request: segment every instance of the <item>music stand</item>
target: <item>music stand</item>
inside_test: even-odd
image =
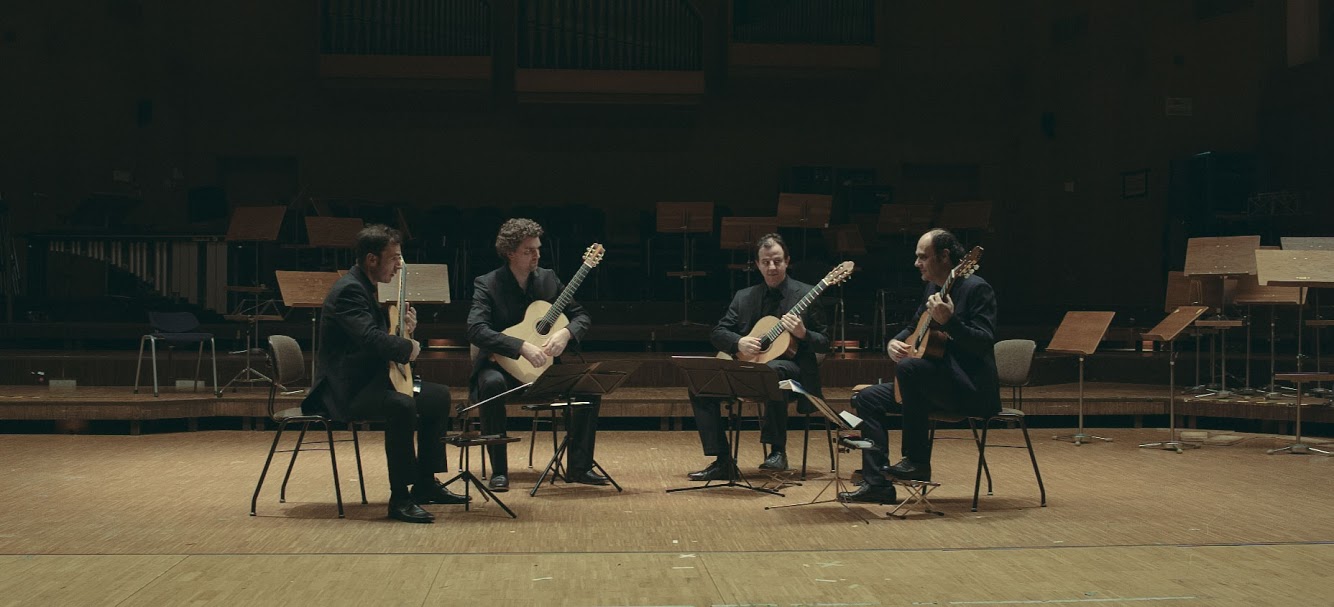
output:
[[[778,227],[802,228],[802,254],[803,260],[807,255],[808,230],[812,228],[828,228],[832,207],[832,195],[822,194],[779,193],[777,211]]]
[[[1246,276],[1239,281],[1234,297],[1234,303],[1247,306],[1248,318],[1254,318],[1250,312],[1254,305],[1269,305],[1269,339],[1270,383],[1262,390],[1250,389],[1250,360],[1251,322],[1247,322],[1247,363],[1245,379],[1245,388],[1236,392],[1240,394],[1252,395],[1261,394],[1266,398],[1272,399],[1280,396],[1273,379],[1276,374],[1276,322],[1277,310],[1280,305],[1304,305],[1303,293],[1301,288],[1260,285],[1257,276]]]
[[[1253,252],[1260,247],[1260,235],[1243,236],[1190,238],[1187,242],[1186,256],[1183,274],[1192,280],[1192,286],[1198,285],[1205,279],[1216,279],[1221,283],[1228,279],[1256,273],[1256,266]],[[1226,330],[1240,325],[1235,322],[1214,322],[1228,320],[1223,310],[1227,303],[1225,298],[1218,303],[1217,319],[1196,322],[1198,327],[1218,329],[1220,337],[1222,373],[1217,391],[1212,386],[1196,398],[1205,396],[1224,397],[1233,395],[1226,388]],[[1212,360],[1213,346],[1211,341],[1211,374],[1213,369]]]
[[[901,239],[900,245],[908,245],[911,239],[923,233],[931,226],[935,212],[935,203],[893,203],[881,205],[876,223],[876,233],[896,236]],[[871,340],[876,344],[888,343],[888,307],[887,296],[889,289],[881,288],[876,291],[875,308],[873,314],[874,323]],[[894,273],[895,287],[902,287],[906,271],[899,271]]]
[[[1334,238],[1328,237],[1282,237],[1280,240],[1283,250],[1334,250]],[[1315,318],[1307,321],[1305,325],[1298,328],[1301,330],[1308,326],[1315,329],[1316,341],[1316,372],[1321,372],[1322,359],[1321,344],[1321,329],[1334,325],[1334,321],[1321,318],[1320,293],[1317,289],[1312,295]],[[1330,395],[1330,390],[1323,388],[1321,381],[1316,380],[1316,388],[1310,390],[1311,393],[1320,396],[1326,396]]]
[[[366,225],[361,218],[351,218],[307,216],[305,220],[308,244],[311,248],[341,250],[351,249],[355,247],[357,233]],[[335,254],[336,267],[342,265],[337,263],[338,259]]]
[[[667,276],[681,279],[683,287],[683,319],[678,323],[670,323],[684,326],[695,325],[706,326],[701,323],[694,323],[688,320],[690,291],[689,291],[690,279],[707,275],[707,272],[691,270],[691,233],[707,233],[713,230],[714,202],[658,202],[657,206],[656,231],[660,233],[678,233],[683,236],[682,270],[667,272]]]
[[[1169,415],[1169,440],[1141,444],[1139,447],[1160,447],[1164,449],[1173,449],[1179,453],[1183,453],[1183,447],[1198,448],[1199,445],[1184,443],[1177,440],[1177,431],[1175,425],[1175,362],[1174,341],[1183,330],[1197,320],[1209,308],[1206,306],[1183,306],[1175,310],[1142,336],[1157,341],[1166,343],[1168,347],[1169,371],[1168,411]]]
[[[1297,386],[1297,392],[1295,410],[1295,429],[1294,442],[1284,447],[1268,450],[1268,455],[1280,452],[1287,452],[1291,454],[1307,454],[1313,452],[1328,456],[1334,453],[1326,450],[1304,444],[1301,439],[1301,419],[1302,393],[1301,384],[1305,381],[1329,381],[1334,380],[1334,373],[1312,372],[1305,373],[1303,372],[1278,374],[1275,378],[1294,382]]]
[[[778,217],[725,217],[721,219],[720,240],[720,249],[747,252],[746,264],[728,264],[728,270],[742,270],[747,276],[747,286],[750,286],[750,273],[755,269],[753,259],[759,237],[778,231]],[[736,291],[734,275],[730,277],[732,291]]]
[[[1326,288],[1334,286],[1334,250],[1256,250],[1254,253],[1256,261],[1258,280],[1261,285],[1298,287],[1301,302],[1305,300],[1306,288]],[[1304,305],[1298,305],[1298,318],[1296,368],[1298,374],[1302,373],[1302,328],[1304,324]],[[1318,378],[1312,378],[1316,381],[1323,381]]]
[[[832,226],[825,231],[826,243],[833,242],[833,251],[838,258],[846,259],[852,256],[861,256],[866,254],[867,250],[861,232],[861,226],[857,224],[844,224]],[[846,329],[846,306],[844,298],[844,287],[847,281],[843,281],[838,284],[838,296],[835,309],[835,324],[839,335],[834,345],[842,357],[846,357],[847,346]],[[854,272],[860,270],[862,266],[854,266]]]
[[[270,378],[251,366],[251,354],[259,349],[259,322],[264,321],[281,321],[285,317],[277,312],[275,300],[271,299],[261,300],[258,295],[268,291],[267,287],[255,287],[248,290],[256,295],[253,306],[246,306],[243,302],[234,313],[222,315],[225,320],[246,323],[245,350],[230,352],[234,354],[243,353],[245,357],[245,365],[235,376],[219,389],[219,396],[227,388],[239,383],[273,382]],[[238,389],[233,387],[234,392]]]
[[[948,203],[943,205],[937,227],[948,229],[957,233],[963,233],[967,231],[986,231],[990,226],[990,218],[993,205],[992,201],[969,201]]]
[[[832,466],[833,478],[809,501],[773,506],[765,506],[765,510],[788,508],[835,502],[839,503],[844,509],[864,522],[869,522],[866,518],[848,506],[847,502],[838,499],[839,493],[847,489],[845,481],[850,482],[851,478],[845,479],[840,474],[840,462],[842,453],[863,449],[874,448],[870,442],[861,440],[859,435],[853,432],[854,426],[846,419],[833,410],[824,400],[805,391],[798,382],[791,380],[784,380],[779,383],[780,389],[787,390],[806,396],[821,414],[835,426],[832,448],[836,448],[836,454],[833,459]],[[819,499],[833,487],[835,495],[829,499]],[[858,423],[861,421],[850,414],[850,419]]]
[[[1224,285],[1222,281],[1194,282],[1180,271],[1168,271],[1167,278],[1164,313],[1169,314],[1181,306],[1205,305],[1207,307],[1221,306],[1224,299]],[[1190,328],[1195,348],[1195,374],[1194,385],[1184,391],[1193,393],[1207,390],[1207,386],[1202,383],[1200,361],[1202,360],[1200,344],[1203,333],[1198,325],[1192,324]]]
[[[318,319],[325,298],[340,276],[338,272],[303,272],[278,270],[275,274],[283,304],[290,308],[307,308],[311,310],[311,328],[312,332],[311,351],[311,380],[313,386],[316,370],[316,363],[318,348]]]
[[[1066,314],[1047,348],[1047,352],[1078,355],[1079,365],[1078,431],[1074,434],[1053,436],[1054,440],[1067,440],[1078,446],[1090,438],[1108,442],[1113,439],[1084,433],[1084,365],[1086,357],[1094,353],[1102,340],[1114,316],[1114,312],[1071,311]]]
[[[406,295],[406,302],[426,304],[451,304],[451,295],[448,276],[449,276],[448,264],[409,264],[398,272],[390,282],[378,284],[378,300],[382,303],[397,303],[399,284],[404,274],[408,276]]]
[[[569,447],[572,410],[578,406],[589,406],[589,401],[579,402],[580,397],[605,396],[621,386],[640,363],[632,361],[605,361],[585,364],[565,365],[554,365],[536,381],[523,397],[533,399],[549,395],[554,397],[548,407],[561,409],[566,429],[566,433],[529,495],[533,497],[550,476],[549,484],[553,485],[560,474],[561,462]],[[574,368],[585,367],[582,372],[576,373],[573,384],[568,384],[564,377],[554,379],[549,384],[543,381],[553,370],[568,366]],[[610,474],[594,459],[592,465],[620,492],[624,491]]]
[[[767,365],[710,357],[672,356],[672,362],[684,373],[690,397],[720,398],[727,403],[730,428],[726,434],[732,461],[727,482],[715,485],[711,480],[700,486],[667,489],[668,493],[684,491],[726,487],[738,487],[758,492],[781,496],[781,492],[763,487],[755,487],[741,475],[736,464],[739,445],[739,409],[746,398],[762,403],[785,403],[786,399],[779,388],[779,379],[776,371]]]

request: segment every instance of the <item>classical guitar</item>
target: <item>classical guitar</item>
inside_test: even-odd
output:
[[[766,316],[758,320],[747,336],[759,339],[761,343],[761,351],[752,355],[738,352],[735,358],[746,362],[765,363],[781,357],[790,358],[795,355],[798,346],[797,342],[781,323],[780,317]],[[850,277],[854,268],[854,262],[845,261],[834,268],[805,295],[789,312],[798,316],[802,315],[808,306],[820,296],[826,288],[841,283]]]
[[[389,333],[401,337],[410,339],[413,335],[405,329],[405,323],[408,306],[406,301],[407,285],[407,271],[405,263],[399,271],[399,287],[396,302],[390,305],[389,312]],[[392,385],[397,392],[410,396],[414,396],[414,381],[411,367],[411,363],[399,363],[392,360],[389,364],[389,374]]]
[[[905,341],[910,351],[903,358],[919,358],[938,359],[944,356],[945,345],[949,338],[932,319],[930,313],[924,310],[920,317],[914,330]],[[978,262],[983,251],[982,247],[974,246],[961,262],[951,270],[939,293],[942,298],[948,296],[955,282],[972,274],[979,268]],[[901,394],[897,382],[894,387],[896,401],[902,402]]]
[[[602,245],[595,243],[586,249],[581,266],[554,303],[543,301],[535,301],[529,305],[521,322],[502,331],[503,334],[518,338],[539,347],[544,346],[552,334],[568,326],[569,320],[562,312],[571,301],[576,291],[589,272],[602,260],[604,249]],[[511,375],[523,383],[530,383],[539,377],[553,362],[550,358],[540,367],[534,366],[521,356],[515,359],[493,354],[492,359]]]

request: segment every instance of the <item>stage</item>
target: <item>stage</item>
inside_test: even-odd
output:
[[[269,475],[256,518],[248,515],[249,498],[273,434],[248,430],[143,435],[6,435],[5,474],[0,504],[6,514],[0,545],[0,595],[17,604],[213,604],[742,605],[989,605],[1053,603],[1204,605],[1327,604],[1334,591],[1325,565],[1334,559],[1334,512],[1325,507],[1334,459],[1264,453],[1286,440],[1240,434],[1238,443],[1178,453],[1135,446],[1167,437],[1161,429],[1098,429],[1115,442],[1077,446],[1051,439],[1051,429],[1032,432],[1050,503],[1039,508],[1037,485],[1023,450],[988,449],[996,495],[982,497],[979,512],[969,512],[976,452],[969,440],[942,441],[936,446],[934,503],[944,516],[916,513],[903,520],[886,518],[888,507],[824,504],[766,511],[765,506],[809,501],[829,481],[827,453],[813,435],[812,468],[822,473],[778,497],[729,488],[669,494],[664,489],[692,485],[683,474],[706,464],[694,432],[601,432],[596,457],[625,489],[560,484],[528,496],[538,471],[524,468],[527,437],[512,448],[512,491],[501,496],[519,517],[512,520],[491,503],[467,512],[456,506],[427,506],[438,517],[434,525],[410,525],[385,518],[387,485],[380,432],[361,435],[369,505],[359,505],[350,444],[340,444],[339,461],[348,518],[337,519],[325,453],[301,455],[284,504],[277,501],[279,476]],[[756,432],[742,436],[741,471],[772,486],[773,478],[753,473],[761,457]],[[993,442],[1018,440],[1018,431],[993,431]],[[799,456],[800,432],[791,433],[789,455]],[[551,443],[539,437],[538,468]],[[844,455],[844,468],[856,468],[856,457]]]

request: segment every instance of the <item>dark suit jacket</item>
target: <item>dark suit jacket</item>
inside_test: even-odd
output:
[[[951,338],[946,344],[944,358],[956,382],[967,390],[976,392],[977,398],[989,409],[997,411],[1001,408],[998,377],[994,353],[997,304],[994,290],[988,282],[975,274],[954,283],[950,297],[955,307],[954,315],[942,328]],[[923,300],[909,325],[894,338],[902,341],[907,339],[915,328],[926,308],[925,300],[941,290],[933,283],[927,283]]]
[[[742,289],[735,294],[726,314],[713,329],[710,339],[712,345],[721,351],[733,356],[737,354],[739,340],[751,330],[762,316],[763,299],[768,287],[764,282]],[[818,365],[816,358],[816,353],[827,353],[829,349],[828,329],[819,302],[814,302],[806,308],[802,318],[808,332],[805,340],[797,340],[798,349],[793,361],[801,368],[800,383],[805,390],[818,396],[822,396]],[[779,306],[779,316],[785,314],[803,298],[813,287],[789,277],[778,287],[783,293]]]
[[[522,321],[528,306],[538,300],[554,303],[564,289],[564,285],[555,272],[549,269],[539,268],[529,277],[526,290],[521,288],[507,264],[477,278],[474,283],[474,295],[468,318],[467,336],[470,343],[478,348],[473,358],[473,375],[493,353],[513,359],[519,358],[523,340],[505,335],[500,332]],[[591,320],[585,309],[576,300],[571,300],[563,312],[568,319],[572,340],[567,349],[575,347],[588,331]]]
[[[408,339],[388,334],[388,314],[376,298],[376,287],[358,265],[354,267],[336,282],[325,299],[321,308],[320,337],[317,355],[317,368],[312,390],[301,405],[304,412],[325,414],[336,420],[344,420],[353,397],[373,382],[381,382],[386,390],[393,390],[388,373],[389,361],[408,363],[413,349]]]

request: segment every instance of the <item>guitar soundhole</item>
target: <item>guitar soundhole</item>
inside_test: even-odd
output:
[[[540,321],[536,326],[537,332],[541,335],[547,335],[552,326],[544,321]]]
[[[761,351],[768,350],[772,343],[772,342],[769,338],[765,337],[760,339],[760,347]]]

